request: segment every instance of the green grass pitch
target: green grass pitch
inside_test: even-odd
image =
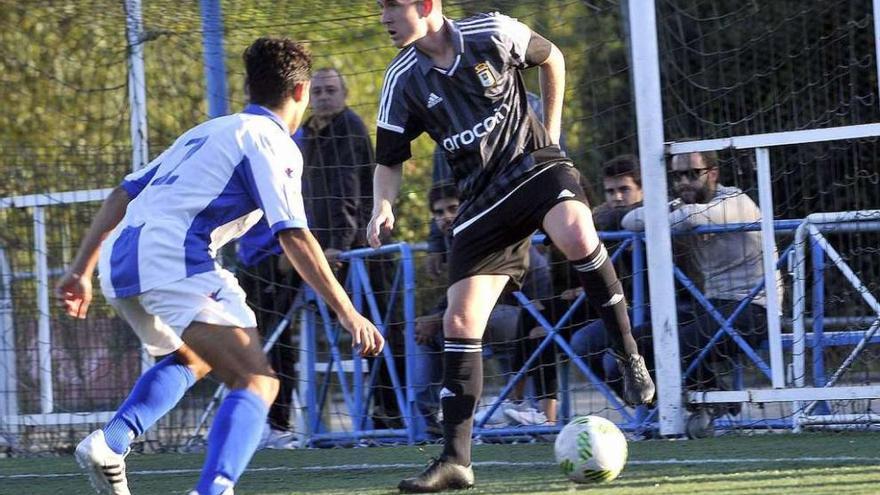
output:
[[[703,440],[630,442],[630,461],[617,481],[600,485],[575,485],[564,479],[553,461],[552,443],[475,446],[477,487],[467,494],[517,494],[530,495],[583,492],[591,495],[608,494],[768,494],[831,495],[880,494],[880,432],[852,433],[770,434],[750,436],[726,436]],[[289,451],[262,451],[257,454],[235,490],[240,495],[312,494],[339,495],[395,493],[398,480],[417,472],[430,456],[439,453],[439,446],[420,447],[386,447],[343,449],[316,449]],[[67,495],[92,493],[85,477],[78,472],[71,456],[11,459],[0,459],[0,494],[19,495],[63,494]],[[185,493],[195,484],[202,458],[199,454],[153,454],[129,456],[129,479],[132,492],[138,495]]]

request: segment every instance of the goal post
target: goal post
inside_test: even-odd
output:
[[[871,291],[820,232],[864,232],[880,230],[880,210],[860,210],[845,212],[826,212],[810,214],[800,222],[795,232],[791,262],[793,276],[792,291],[792,331],[788,336],[793,345],[789,362],[783,360],[782,310],[767,303],[768,336],[772,374],[770,387],[731,391],[688,392],[688,401],[694,404],[792,402],[791,426],[797,431],[806,426],[875,423],[879,416],[870,412],[870,407],[861,414],[812,414],[817,401],[839,401],[872,400],[880,398],[880,380],[860,385],[837,385],[837,379],[846,372],[865,347],[880,342],[875,336],[880,325],[880,305]],[[856,344],[829,381],[809,388],[806,382],[806,366],[807,344],[811,342],[814,361],[834,345],[831,341],[819,342],[822,325],[820,321],[813,335],[808,336],[805,330],[806,305],[807,259],[805,252],[808,247],[829,257],[871,310],[867,330],[846,332],[855,338],[841,341]],[[770,178],[773,168],[768,149],[775,147],[844,140],[872,139],[880,137],[880,123],[863,125],[732,137],[723,139],[670,143],[667,150],[670,155],[707,151],[740,150],[752,151],[756,154],[757,172],[759,176],[758,187],[770,189],[772,185]],[[764,208],[765,196],[759,193],[762,200],[761,232],[764,249],[762,256],[765,273],[765,286],[775,290],[776,285],[768,275],[768,268],[774,272],[778,262],[775,258],[776,246],[772,220],[773,210]],[[812,284],[825,284],[820,270],[811,280]],[[814,381],[825,371],[816,368],[813,373]],[[818,291],[813,296],[821,298],[824,292]]]
[[[653,344],[654,354],[665,358],[656,360],[656,384],[661,393],[657,395],[659,431],[664,435],[678,435],[684,432],[681,379],[681,365],[677,329],[677,324],[670,229],[667,213],[667,177],[664,144],[663,114],[655,13],[653,2],[638,2],[630,0],[628,4],[631,26],[640,26],[639,30],[630,28],[632,50],[633,90],[635,96],[639,146],[646,217],[646,242],[650,291]]]

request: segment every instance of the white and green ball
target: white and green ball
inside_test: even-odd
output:
[[[581,416],[574,419],[563,428],[557,437],[554,448],[556,461],[569,479],[577,483],[607,482],[616,478],[624,468],[628,452],[626,439],[621,431],[609,420],[596,416]]]

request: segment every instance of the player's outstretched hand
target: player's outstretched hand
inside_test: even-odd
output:
[[[367,228],[367,240],[371,247],[376,248],[380,247],[382,243],[381,238],[390,235],[394,225],[394,216],[390,207],[385,207],[377,212],[374,211]]]
[[[85,319],[92,297],[92,286],[90,277],[84,277],[77,273],[71,272],[67,272],[59,281],[56,285],[55,290],[56,298],[60,307],[64,308],[65,312],[72,317],[81,319]]]
[[[352,336],[352,347],[357,350],[361,356],[376,356],[381,352],[384,346],[384,338],[372,322],[365,318],[357,312],[353,312],[353,314],[346,318],[340,318],[340,322],[346,330],[350,332]]]

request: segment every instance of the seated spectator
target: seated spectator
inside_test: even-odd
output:
[[[717,155],[713,152],[675,155],[670,162],[670,180],[677,198],[671,202],[670,222],[673,232],[685,232],[700,226],[759,222],[761,213],[754,201],[738,188],[723,186],[718,182],[719,170]],[[728,317],[753,288],[763,280],[762,251],[760,233],[752,231],[679,236],[676,244],[682,246],[702,282],[702,292],[714,308],[724,317]],[[695,304],[693,317],[685,318],[680,314],[679,338],[683,372],[690,365],[721,327],[705,307]],[[691,389],[715,389],[724,388],[712,366],[715,361],[731,359],[742,354],[742,349],[726,333],[712,348],[711,359],[704,359],[693,373],[685,377],[685,385]],[[766,293],[761,290],[731,324],[750,346],[757,347],[767,338]],[[639,207],[626,214],[621,221],[625,230],[644,231],[644,209]],[[639,343],[647,349],[651,349],[650,331],[637,333],[645,338]],[[780,298],[782,293],[781,278],[777,271],[777,280]],[[606,379],[613,382],[615,376],[606,368]],[[654,352],[646,352],[644,356],[652,358]],[[648,368],[653,370],[653,364],[649,361]]]
[[[599,232],[622,231],[621,221],[626,214],[642,205],[643,195],[638,157],[631,155],[621,155],[607,162],[603,167],[603,188],[605,201],[593,210],[594,224]],[[575,353],[581,357],[596,376],[607,383],[618,395],[622,395],[622,382],[616,361],[610,353],[605,353],[609,345],[603,321],[597,319],[574,333],[571,340],[571,346]],[[646,336],[650,331],[650,326],[644,325],[634,326],[632,331],[638,345],[640,354],[645,357],[649,370],[653,370],[653,351]],[[626,253],[618,261],[616,266],[629,301],[633,301],[631,286],[632,265],[631,256]],[[615,241],[606,241],[610,251]]]

